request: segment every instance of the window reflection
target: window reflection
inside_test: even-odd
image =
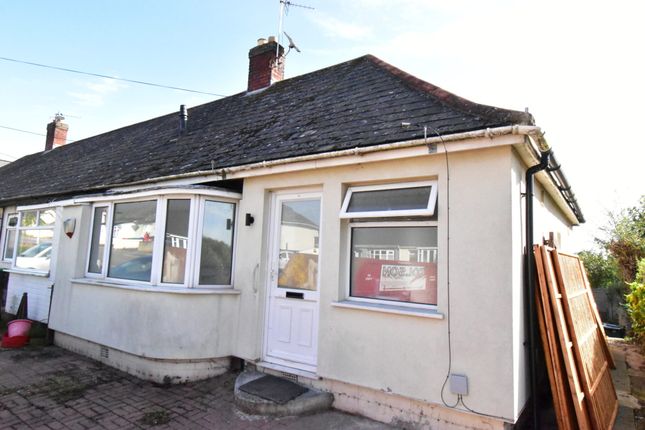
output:
[[[92,238],[88,271],[92,273],[102,273],[104,252],[106,241],[107,231],[106,227],[107,217],[107,207],[96,207],[94,210],[94,216],[92,232]]]
[[[278,287],[317,291],[319,243],[320,200],[298,200],[300,201],[283,202],[281,210],[279,265]]]
[[[51,257],[53,234],[53,230],[47,229],[28,229],[24,230],[20,230],[18,237],[18,246],[15,267],[25,269],[41,270],[45,271],[49,270]]]
[[[207,200],[204,204],[204,212],[202,230],[202,236],[199,281],[199,285],[229,285],[231,281],[232,251],[234,218],[234,204]]]
[[[356,227],[352,229],[351,284],[351,296],[356,297],[426,304],[437,304],[437,259],[438,255],[436,227]]]
[[[190,210],[190,200],[186,199],[173,199],[168,201],[167,208],[162,278],[162,282],[167,283],[175,283],[182,284],[184,281],[185,268],[189,241],[188,237]]]
[[[112,233],[112,239],[108,275],[110,277],[143,281],[150,281],[156,216],[156,201],[146,201],[142,202],[118,203],[114,205],[114,217]]]

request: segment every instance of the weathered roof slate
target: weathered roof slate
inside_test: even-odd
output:
[[[28,155],[0,169],[0,202],[81,193],[148,179],[290,157],[402,141],[421,136],[423,131],[417,128],[402,129],[401,122],[432,126],[443,135],[511,124],[533,124],[530,114],[481,105],[468,101],[410,75],[370,55],[277,83],[266,89],[255,93],[241,93],[188,109],[188,133],[178,136],[178,116],[176,112],[72,143],[50,151]]]

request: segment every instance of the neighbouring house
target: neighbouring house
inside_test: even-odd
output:
[[[528,339],[524,263],[526,245],[549,238],[565,247],[572,227],[585,220],[557,163],[547,160],[547,144],[530,114],[472,103],[369,55],[283,81],[284,51],[273,39],[261,39],[251,51],[247,91],[62,146],[67,128],[60,118],[53,121],[46,151],[21,158],[0,170],[0,205],[3,209],[2,267],[10,273],[6,308],[15,313],[23,291],[29,294],[29,318],[50,323],[57,344],[148,380],[180,382],[209,377],[226,371],[233,356],[262,371],[297,377],[300,382],[335,394],[334,407],[384,421],[450,428],[505,428],[517,422],[529,400]],[[525,217],[526,170],[542,161],[549,167],[536,173],[532,217]],[[526,240],[526,221],[534,227],[534,235]]]

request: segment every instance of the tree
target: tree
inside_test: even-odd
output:
[[[615,259],[610,254],[609,256],[602,252],[598,252],[593,250],[588,250],[586,251],[581,251],[578,255],[583,262],[592,288],[610,288],[621,282],[618,276],[618,267]]]
[[[641,347],[645,349],[645,259],[641,259],[639,262],[635,280],[629,284],[630,293],[626,295],[626,299],[627,311],[631,319],[632,331],[636,340],[641,343]]]
[[[604,289],[608,300],[607,317],[609,321],[615,321],[617,317],[615,313],[615,305],[621,303],[625,290],[625,285],[618,275],[618,266],[616,261],[612,256],[602,252],[590,250],[583,251],[578,254],[584,265],[592,288]]]
[[[645,194],[640,199],[639,205],[621,211],[616,214],[610,214],[610,218],[609,225],[602,229],[608,237],[604,239],[596,239],[598,243],[602,245],[615,260],[618,268],[618,275],[626,284],[634,281],[637,272],[639,259],[645,258]]]

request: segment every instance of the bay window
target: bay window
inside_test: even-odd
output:
[[[146,198],[95,203],[93,211],[92,230],[86,275],[90,277],[110,279],[115,282],[185,287],[230,287],[232,283],[232,268],[236,201],[226,196],[172,194],[163,196],[151,196]]]
[[[348,188],[339,217],[352,220],[349,224],[349,300],[416,306],[437,305],[438,231],[435,214],[437,187],[436,181],[422,182]]]

